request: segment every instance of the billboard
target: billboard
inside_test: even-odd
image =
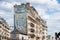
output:
[[[18,29],[21,34],[27,34],[27,30],[26,21],[26,17],[27,11],[25,7],[21,5],[16,5],[18,6],[14,6],[15,14],[14,18],[15,22],[14,20],[16,29]]]
[[[16,29],[18,29],[20,33],[25,34],[27,34],[27,30],[26,19],[26,14],[15,14],[15,25]]]
[[[14,9],[15,13],[20,13],[18,14],[22,13],[26,13],[27,11],[27,10],[24,6],[20,5],[18,5],[16,6],[15,4]]]

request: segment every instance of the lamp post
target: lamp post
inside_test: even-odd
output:
[[[22,40],[24,40],[24,37],[22,37]]]
[[[58,36],[57,32],[55,32],[55,40],[57,40]]]

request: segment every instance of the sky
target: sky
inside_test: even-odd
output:
[[[14,24],[14,19],[13,21],[14,14],[14,10],[13,6],[16,4],[21,5],[19,4],[24,3],[29,2],[31,5],[32,6],[35,8],[42,19],[46,20],[48,29],[48,34],[54,35],[55,32],[59,32],[60,30],[60,0],[0,0],[0,16],[6,20],[6,22],[10,25],[8,26],[13,26]]]

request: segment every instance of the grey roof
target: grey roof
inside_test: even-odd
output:
[[[1,17],[0,17],[0,21],[4,22],[7,26],[7,24],[6,20],[5,20]]]
[[[37,13],[38,13],[36,9],[32,6],[30,7]]]

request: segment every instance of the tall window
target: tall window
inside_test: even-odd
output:
[[[34,27],[34,24],[32,23],[29,24],[31,25],[29,26]]]
[[[34,29],[30,29],[33,34],[35,31]]]
[[[1,24],[2,24],[1,20],[0,23]]]

